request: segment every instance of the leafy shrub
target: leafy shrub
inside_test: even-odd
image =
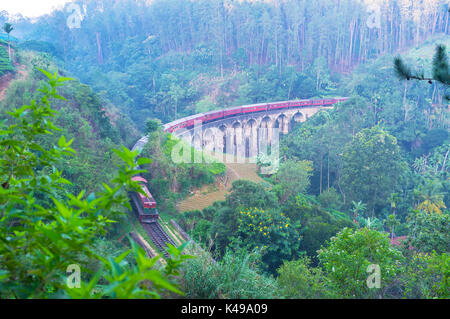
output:
[[[386,289],[388,289],[397,275],[403,271],[401,265],[403,258],[402,254],[390,245],[387,235],[371,229],[365,228],[357,230],[353,230],[349,228],[345,228],[331,239],[327,246],[323,247],[318,254],[319,259],[325,270],[327,275],[330,280],[330,285],[337,295],[343,298],[355,298],[382,297]],[[366,282],[368,277],[367,268],[370,264],[375,264],[380,267],[381,277],[381,285],[380,289],[369,289]]]
[[[182,272],[182,287],[186,294],[186,298],[237,299],[265,299],[278,297],[278,287],[277,283],[273,278],[258,274],[256,262],[260,257],[257,253],[250,254],[244,250],[233,253],[228,250],[220,262],[214,262],[208,254],[201,255],[185,263]]]
[[[331,297],[331,292],[326,285],[326,281],[327,279],[323,273],[321,268],[317,267],[311,267],[311,260],[306,256],[297,260],[289,261],[285,261],[281,267],[277,271],[279,275],[277,279],[282,295],[288,298],[301,299],[308,299],[327,298]]]
[[[168,259],[165,267],[161,270],[154,269],[160,256],[150,259],[146,258],[144,250],[132,242],[132,248],[113,258],[101,257],[92,245],[97,236],[106,234],[109,225],[124,211],[130,208],[126,191],[143,192],[138,183],[131,180],[132,176],[142,172],[136,169],[136,165],[148,163],[150,159],[140,158],[135,162],[136,153],[124,148],[115,151],[123,162],[116,177],[108,185],[103,183],[103,191],[85,198],[84,191],[75,196],[63,188],[70,183],[55,166],[62,158],[75,152],[71,147],[72,140],[67,141],[63,134],[56,144],[46,148],[37,143],[37,138],[58,130],[52,121],[57,112],[50,107],[50,98],[64,100],[56,89],[69,79],[41,70],[48,79],[48,84],[41,89],[42,97],[9,113],[8,123],[0,122],[0,248],[0,296],[8,298],[36,298],[59,297],[86,298],[104,296],[122,298],[159,297],[168,291],[181,294],[173,280],[178,273],[177,269],[186,256],[181,256],[179,250],[171,248],[172,259]],[[79,288],[72,289],[66,285],[68,265],[76,264],[88,275],[87,282],[84,277]],[[101,261],[101,267],[95,275],[89,272],[89,260]],[[123,264],[124,259],[133,251],[135,264]],[[97,284],[102,277],[106,285],[99,291]]]

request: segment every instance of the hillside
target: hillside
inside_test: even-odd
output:
[[[55,108],[58,112],[54,123],[63,128],[61,134],[74,139],[73,148],[77,151],[77,155],[60,163],[59,169],[63,169],[65,177],[73,182],[72,191],[78,192],[84,189],[88,193],[96,190],[100,183],[108,180],[115,170],[113,165],[105,165],[105,162],[117,162],[111,149],[121,143],[129,144],[136,139],[137,133],[132,124],[122,117],[113,124],[114,118],[114,109],[109,108],[109,104],[96,95],[90,87],[74,80],[59,92],[68,100],[55,103]],[[57,65],[50,59],[38,53],[30,51],[16,51],[17,58],[22,64],[16,66],[16,73],[4,76],[1,80],[5,88],[0,104],[1,118],[5,118],[5,113],[23,104],[29,103],[31,99],[38,97],[40,93],[29,94],[42,84],[43,77],[36,67],[57,71]],[[55,142],[56,138],[49,137],[40,141],[44,146]]]
[[[0,10],[0,25],[13,39],[11,62],[4,40],[0,39],[0,299],[180,299],[178,306],[161,302],[164,317],[212,314],[212,309],[225,309],[223,302],[195,308],[195,299],[251,299],[233,308],[268,306],[269,312],[253,314],[284,317],[268,303],[250,300],[283,299],[282,310],[302,299],[449,299],[450,243],[450,10],[447,0],[151,0],[73,0],[51,9],[45,1],[18,0],[1,5],[13,9],[24,1],[49,13],[33,18]],[[257,163],[234,162],[234,155],[221,157],[233,162],[214,161],[209,150],[214,141],[214,150],[255,156]],[[211,130],[184,136],[200,117]],[[144,303],[153,315],[160,305]],[[259,104],[222,111],[224,107]],[[191,312],[187,309],[209,309],[207,313]],[[273,170],[258,174],[268,164]]]

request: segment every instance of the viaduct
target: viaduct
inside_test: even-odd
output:
[[[174,131],[172,135],[185,141],[196,149],[207,151],[211,153],[224,155],[229,154],[243,158],[254,158],[262,152],[261,146],[271,145],[280,134],[287,134],[295,123],[305,121],[319,111],[332,108],[332,105],[312,105],[308,106],[303,106],[283,108],[263,111],[251,112],[228,116],[215,120],[206,122],[196,121],[195,125]],[[148,137],[144,136],[134,145],[133,150],[142,148],[148,142]],[[183,122],[183,118],[178,120],[164,125],[164,127],[168,127],[173,123],[178,123]],[[184,118],[189,120],[193,116]],[[283,103],[296,102],[294,101],[288,101]],[[198,118],[201,114],[195,116]]]

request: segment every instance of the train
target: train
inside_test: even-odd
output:
[[[157,204],[155,200],[149,191],[147,187],[148,181],[140,176],[135,176],[131,178],[134,181],[139,182],[140,185],[145,194],[134,192],[129,192],[130,203],[132,208],[140,222],[146,224],[156,223],[159,218],[159,214],[157,208]]]
[[[200,113],[173,121],[164,125],[164,132],[172,133],[180,129],[193,127],[195,122],[199,122],[203,123],[218,120],[226,117],[235,116],[251,113],[275,110],[286,108],[293,108],[311,106],[330,106],[339,102],[345,101],[349,98],[343,97],[342,98],[320,99],[306,100],[286,101],[267,103],[263,103],[240,106]]]

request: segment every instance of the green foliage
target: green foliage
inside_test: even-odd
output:
[[[9,35],[12,30],[14,30],[14,26],[13,28],[12,25],[13,24],[6,22],[3,26],[2,28],[4,32],[5,32]]]
[[[418,211],[412,213],[412,215],[408,223],[409,233],[409,244],[414,247],[418,251],[424,253],[430,253],[435,250],[438,253],[448,253],[450,245],[450,215],[448,211],[441,214],[429,214],[422,212],[416,212]]]
[[[279,297],[278,293],[278,286],[276,281],[259,273],[257,262],[260,257],[257,252],[249,253],[246,251],[240,251],[233,253],[227,250],[221,262],[214,262],[209,256],[205,254],[185,263],[182,273],[183,288],[187,298],[214,299],[258,299],[275,298]]]
[[[184,142],[165,133],[161,129],[149,134],[148,142],[144,147],[141,155],[153,157],[151,165],[144,165],[146,171],[143,176],[149,181],[149,190],[158,202],[159,207],[164,211],[173,211],[172,205],[174,201],[186,195],[189,190],[193,187],[200,187],[214,182],[214,176],[225,173],[225,167],[224,163],[214,162],[210,160],[199,163],[194,162],[195,157],[205,159],[207,155],[195,150]],[[179,146],[181,142],[183,147],[182,151],[191,154],[191,161],[187,163],[179,163],[174,161],[173,156],[174,148]]]
[[[0,76],[2,76],[5,74],[9,72],[13,72],[14,70],[14,68],[10,60],[9,59],[7,49],[1,45],[0,46]]]
[[[450,298],[450,283],[449,279],[450,275],[450,257],[448,253],[438,254],[435,251],[430,254],[417,253],[413,255],[406,268],[405,274],[402,279],[405,285],[404,292],[404,297],[414,299],[426,298],[431,299],[439,298],[446,299]]]
[[[350,219],[344,214],[334,211],[327,211],[308,199],[304,196],[297,196],[296,200],[290,200],[282,206],[282,210],[294,223],[299,222],[301,226],[300,232],[302,237],[300,244],[300,250],[305,252],[316,264],[317,260],[317,250],[344,227],[354,227],[354,226]]]
[[[31,50],[50,54],[54,57],[60,57],[62,56],[62,52],[58,49],[51,43],[50,42],[33,40],[27,40],[29,41],[24,41],[20,43],[20,48],[26,50]]]
[[[230,192],[226,197],[226,201],[229,207],[236,210],[241,209],[254,208],[254,207],[263,209],[268,208],[273,208],[277,206],[277,202],[276,197],[273,193],[265,189],[265,187],[261,185],[251,181],[245,180],[238,180],[233,182]]]
[[[158,130],[161,126],[161,121],[157,119],[148,119],[146,123],[146,133],[149,134],[150,134]]]
[[[312,174],[313,169],[312,166],[312,162],[308,161],[298,161],[288,160],[283,162],[278,171],[275,177],[275,181],[279,183],[280,191],[279,189],[281,201],[282,203],[286,201],[290,196],[294,196],[298,194],[306,192],[310,184],[310,177]]]
[[[400,222],[394,214],[390,214],[384,221],[385,226],[388,227],[389,230],[391,234],[391,238],[395,237],[394,236],[396,227],[400,225]]]
[[[317,266],[316,250],[344,227],[355,227],[352,218],[362,227],[399,233],[405,229],[405,214],[415,209],[434,216],[419,215],[410,220],[410,238],[421,251],[446,252],[446,207],[450,206],[448,108],[442,98],[448,86],[448,54],[444,45],[437,46],[433,62],[417,56],[430,48],[434,49],[436,40],[448,44],[448,38],[435,36],[424,46],[420,45],[428,35],[445,31],[448,14],[441,6],[424,6],[420,0],[398,9],[395,2],[384,3],[382,10],[393,13],[383,22],[393,27],[365,33],[367,9],[360,1],[291,1],[234,1],[231,6],[221,0],[188,2],[180,0],[143,2],[132,0],[102,0],[104,10],[99,11],[97,1],[88,1],[82,29],[68,30],[62,10],[31,25],[26,19],[17,22],[19,30],[32,30],[20,47],[47,53],[38,55],[14,50],[15,63],[31,64],[44,69],[55,69],[47,54],[63,57],[69,71],[91,85],[96,94],[87,86],[74,81],[57,91],[69,101],[52,103],[58,112],[52,121],[63,130],[59,134],[38,136],[32,147],[31,165],[46,160],[40,149],[51,150],[55,147],[77,151],[70,158],[62,156],[50,166],[40,166],[26,173],[39,175],[40,193],[27,194],[46,211],[56,205],[52,198],[77,212],[81,209],[67,200],[66,192],[75,194],[97,192],[97,198],[106,191],[100,187],[115,176],[115,165],[131,156],[124,149],[115,154],[111,149],[115,144],[133,145],[138,133],[126,118],[127,113],[150,138],[142,153],[155,159],[150,165],[144,164],[150,190],[156,198],[161,212],[173,213],[176,200],[186,195],[191,188],[210,183],[226,169],[222,164],[175,164],[169,158],[177,141],[158,130],[157,121],[167,122],[176,118],[225,106],[299,98],[347,96],[351,99],[300,123],[291,122],[292,132],[282,138],[281,149],[283,162],[272,189],[246,182],[236,183],[227,199],[199,212],[187,213],[183,224],[200,243],[210,246],[220,259],[234,237],[254,240],[253,246],[268,246],[263,238],[252,237],[251,229],[239,230],[240,212],[258,208],[279,219],[281,210],[303,236],[296,255],[306,253]],[[85,266],[87,283],[103,264],[108,279],[100,277],[92,294],[122,297],[152,269],[143,264],[136,265],[131,253],[121,261],[88,260],[83,252],[73,257]],[[22,75],[26,80],[12,82],[0,107],[0,111],[12,111],[31,100],[39,101],[45,94],[34,90],[44,75],[28,67]],[[446,295],[441,288],[433,288],[446,264],[435,259],[433,271],[420,271],[406,296],[436,297]],[[310,288],[323,298],[324,281],[317,276],[319,269],[310,267],[308,260],[287,265],[286,276],[299,279],[298,286]],[[405,50],[412,42],[416,44],[412,63],[430,68],[414,70],[400,59],[397,68],[409,77],[427,80],[425,73],[432,74],[432,85],[422,81],[397,82],[389,53]],[[2,40],[0,46],[0,75],[13,71],[5,46],[8,42]],[[117,289],[108,288],[109,280],[118,280],[124,273],[131,281],[120,282]],[[15,161],[26,168],[21,158],[2,157],[8,170]],[[53,175],[63,183],[60,188],[49,186],[52,182],[40,177]],[[282,254],[273,253],[273,259],[264,259],[264,266],[278,264]],[[96,237],[90,245],[95,256],[102,253]],[[233,291],[233,281],[220,276],[227,291]],[[147,293],[141,284],[130,295],[143,296]],[[209,280],[203,278],[195,288],[203,296],[210,296],[198,285]],[[339,294],[334,284],[327,288],[330,297]],[[122,231],[120,223],[115,222],[108,228]],[[335,71],[349,71],[358,64],[350,76]],[[290,268],[302,271],[300,276],[288,272]],[[200,154],[189,147],[191,157]],[[258,158],[259,164],[268,165],[264,158]],[[114,242],[109,232],[104,241]],[[117,17],[128,22],[117,25]],[[55,192],[44,192],[47,186]],[[9,40],[9,33],[0,37]],[[98,41],[91,41],[96,32]],[[296,296],[293,289],[287,295]],[[400,29],[394,38],[392,32]]]
[[[397,56],[394,60],[394,66],[395,72],[398,78],[408,80],[412,79],[421,80],[427,80],[431,85],[432,81],[437,81],[441,83],[447,87],[447,89],[450,84],[450,71],[449,66],[446,46],[441,44],[436,46],[435,53],[433,57],[432,68],[432,77],[429,78],[425,77],[423,70],[417,72],[413,72],[410,67],[405,64],[400,56]],[[447,100],[450,98],[446,95]]]
[[[369,129],[365,129],[358,133],[351,142],[347,145],[344,155],[344,166],[342,172],[342,186],[349,200],[366,202],[373,218],[376,208],[386,204],[387,200],[391,193],[398,189],[407,166],[401,155],[396,139],[386,131],[377,127]]]
[[[0,132],[0,146],[2,150],[0,160],[0,266],[1,277],[0,284],[0,292],[3,297],[30,298],[60,297],[64,296],[75,297],[111,296],[132,298],[137,297],[159,297],[161,291],[181,292],[174,286],[171,276],[177,273],[180,257],[177,249],[172,248],[171,252],[178,257],[168,263],[163,273],[153,267],[159,256],[151,260],[146,259],[144,252],[133,244],[137,266],[125,268],[120,264],[130,251],[124,253],[116,258],[104,258],[98,255],[91,244],[97,236],[106,234],[109,225],[115,221],[126,208],[130,209],[127,195],[127,191],[143,192],[138,183],[131,180],[132,176],[142,172],[136,169],[135,158],[138,154],[123,147],[115,152],[123,161],[116,176],[111,180],[109,185],[103,183],[103,191],[85,198],[84,191],[75,196],[63,188],[71,182],[62,177],[62,172],[55,166],[63,157],[75,153],[71,146],[72,140],[67,141],[64,135],[59,138],[57,144],[47,148],[37,143],[38,137],[51,134],[58,129],[53,122],[57,112],[50,107],[50,99],[66,100],[58,92],[57,88],[70,79],[42,70],[49,83],[40,89],[42,97],[8,113],[11,118],[1,123]],[[88,280],[88,284],[83,281],[81,290],[69,289],[66,285],[66,270],[69,265],[78,264],[83,272],[88,272],[86,260],[100,260],[105,268],[105,272],[100,270]],[[96,284],[101,277],[108,283],[101,291],[97,291]],[[142,280],[151,282],[151,289],[143,289]]]
[[[311,267],[311,260],[307,257],[303,257],[299,259],[291,261],[285,261],[281,267],[277,271],[279,275],[277,279],[280,289],[281,294],[287,298],[300,299],[311,299],[328,298],[332,297],[331,293],[326,284],[326,278],[323,273],[321,268]]]
[[[321,206],[328,209],[339,210],[342,206],[342,199],[340,195],[333,186],[332,188],[327,189],[318,196],[318,200]]]
[[[193,237],[194,239],[198,239],[202,242],[206,242],[207,237],[210,233],[211,228],[213,224],[209,221],[204,219],[200,219],[195,225],[195,227],[193,231]]]
[[[106,297],[124,299],[132,299],[145,298],[158,299],[170,292],[180,295],[184,294],[173,283],[174,279],[180,274],[177,269],[184,260],[191,258],[189,255],[180,255],[183,247],[179,250],[172,246],[169,248],[172,258],[167,260],[167,264],[162,271],[156,269],[156,263],[161,257],[157,256],[150,259],[147,257],[145,251],[130,238],[132,249],[126,251],[116,258],[99,258],[103,265],[88,283],[83,283],[80,288],[76,289],[65,287],[65,291],[71,298],[78,299],[95,298]],[[136,261],[136,265],[130,265],[124,259],[132,252]],[[99,286],[96,290],[95,288],[102,275],[107,284]]]
[[[299,233],[300,227],[299,223],[292,224],[290,218],[275,210],[264,210],[255,208],[253,209],[239,211],[238,228],[237,232],[233,234],[233,238],[231,244],[232,247],[242,247],[249,251],[260,248],[262,251],[262,261],[269,271],[275,273],[275,270],[281,265],[283,260],[291,260],[298,255],[301,237]]]
[[[355,298],[382,297],[397,275],[402,272],[401,263],[404,260],[402,254],[391,246],[387,236],[377,231],[366,228],[355,230],[346,228],[330,240],[329,244],[320,250],[318,255],[321,263],[325,269],[331,285],[337,295],[342,298]],[[372,264],[379,264],[381,275],[381,287],[378,289],[373,288],[369,289],[366,284],[366,280],[369,275],[366,271],[368,266]]]
[[[72,193],[79,193],[82,189],[89,193],[101,190],[101,184],[111,179],[115,172],[115,164],[118,164],[118,159],[111,149],[122,143],[128,144],[136,138],[136,132],[126,120],[119,120],[113,119],[109,109],[101,98],[92,92],[91,88],[74,80],[67,82],[65,86],[59,88],[60,95],[64,95],[66,100],[55,100],[51,106],[59,112],[53,117],[54,124],[60,128],[61,135],[75,137],[71,146],[76,152],[74,156],[62,158],[56,165],[59,170],[63,170],[63,177],[69,180],[73,183],[65,187]],[[44,75],[35,68],[43,68],[55,71],[55,66],[49,58],[41,55],[22,53],[26,71],[28,75],[26,80],[14,81],[7,90],[5,97],[0,103],[0,118],[5,118],[4,114],[27,103],[33,99],[37,100],[42,98],[43,93],[35,89],[44,81]],[[48,148],[57,143],[58,139],[56,135],[45,134],[36,137],[36,143]],[[104,165],[109,162],[113,165]]]

